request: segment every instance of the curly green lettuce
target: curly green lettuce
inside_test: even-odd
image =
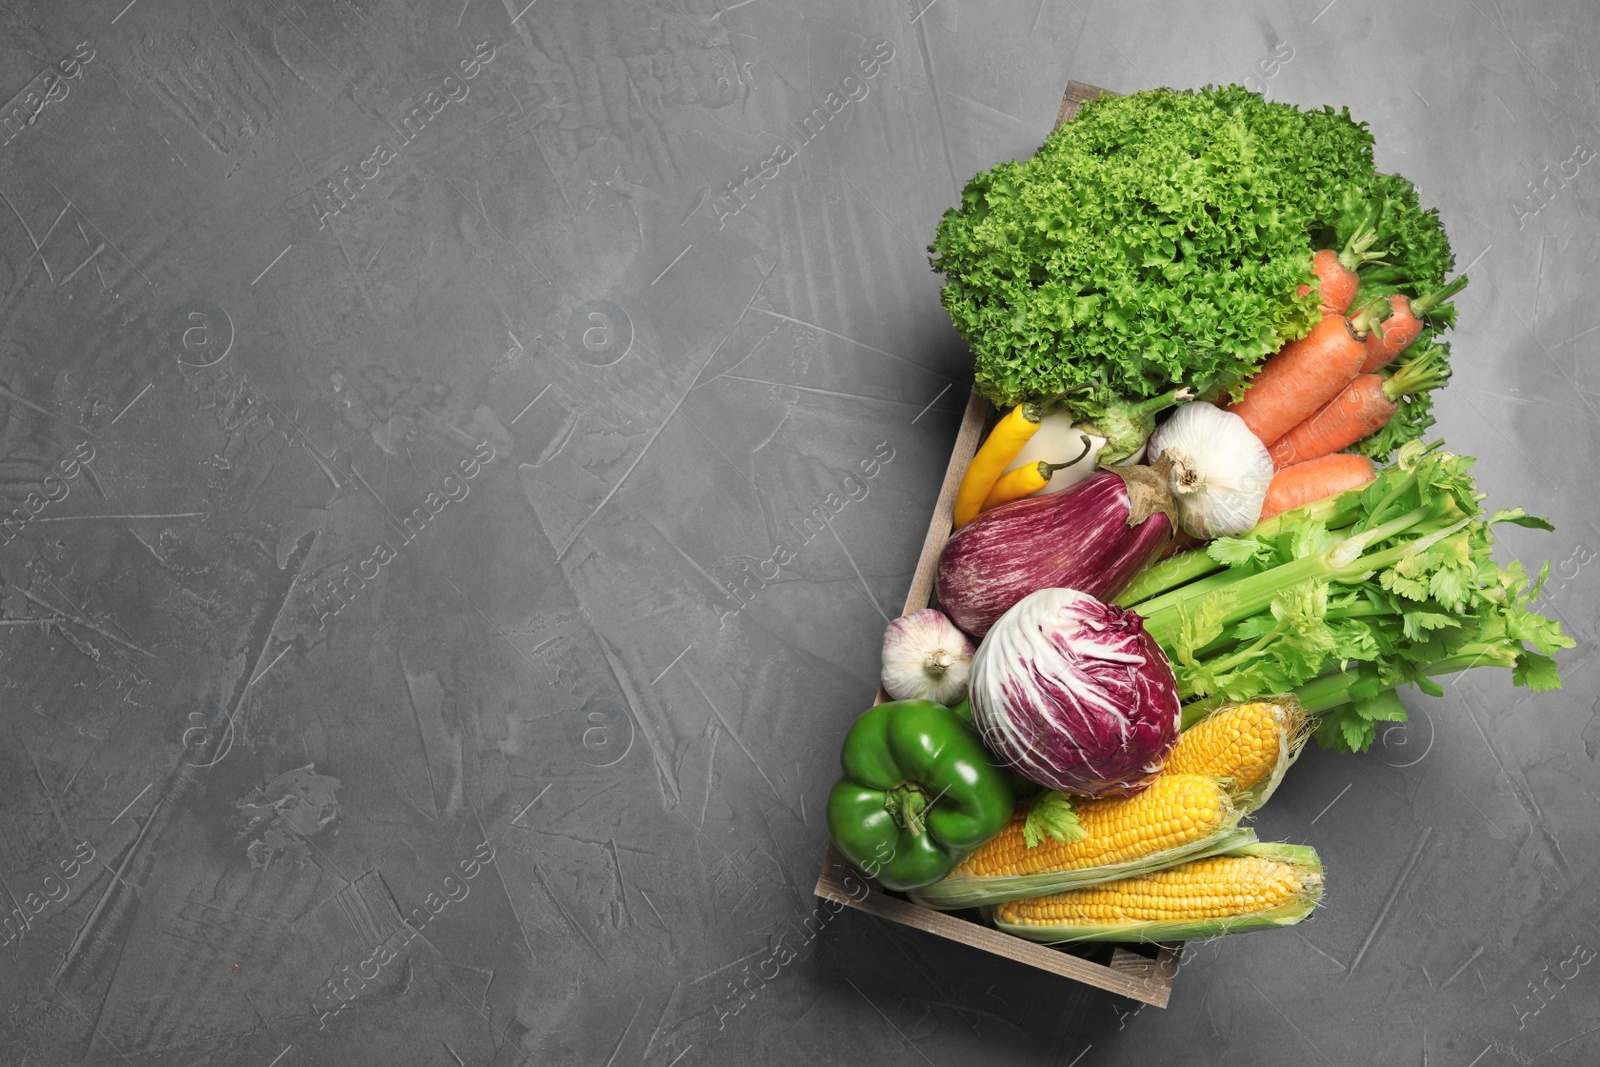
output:
[[[1064,397],[1067,410],[1089,412],[1110,402],[1148,400],[1183,384],[1201,393],[1239,392],[1252,370],[1287,341],[1304,335],[1320,317],[1317,296],[1309,263],[1317,247],[1338,247],[1364,221],[1377,227],[1386,286],[1419,293],[1441,284],[1452,257],[1435,213],[1422,211],[1409,181],[1375,172],[1372,135],[1345,110],[1302,110],[1232,86],[1188,91],[1160,89],[1090,102],[1027,160],[1003,163],[974,177],[936,229],[932,265],[946,276],[940,300],[976,356],[975,389],[999,406]]]

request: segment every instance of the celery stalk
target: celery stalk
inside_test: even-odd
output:
[[[1574,646],[1558,622],[1534,611],[1548,564],[1533,578],[1517,563],[1494,562],[1492,527],[1502,522],[1549,531],[1550,525],[1517,509],[1484,512],[1481,495],[1467,474],[1473,460],[1419,445],[1403,450],[1399,462],[1362,490],[1335,499],[1337,505],[1284,514],[1270,530],[1263,523],[1249,539],[1215,543],[1204,560],[1178,557],[1133,591],[1148,594],[1132,606],[1171,661],[1188,726],[1224,703],[1277,693],[1295,692],[1307,710],[1322,717],[1317,740],[1328,747],[1360,750],[1374,741],[1374,724],[1399,719],[1404,712],[1391,695],[1395,686],[1413,681],[1426,692],[1440,692],[1427,678],[1481,665],[1510,668],[1514,684],[1541,691],[1561,686],[1555,653]]]
[[[1120,606],[1139,608],[1157,596],[1224,569],[1224,565],[1213,560],[1203,548],[1196,548],[1171,557],[1144,569],[1112,602]],[[1286,521],[1320,521],[1330,529],[1338,529],[1353,524],[1359,515],[1359,492],[1348,492],[1263,521],[1242,536],[1246,538],[1272,539],[1282,532]]]

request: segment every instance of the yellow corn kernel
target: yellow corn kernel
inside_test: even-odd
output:
[[[1079,840],[1067,844],[1048,837],[1030,849],[1022,838],[1026,807],[1020,809],[1006,828],[964,859],[957,871],[982,877],[1083,869],[1133,861],[1207,838],[1223,829],[1235,812],[1229,793],[1215,780],[1202,775],[1162,773],[1147,788],[1134,796],[1074,801],[1076,814],[1084,834]]]
[[[997,919],[1004,924],[1031,926],[1076,925],[1098,926],[1129,923],[1236,918],[1268,912],[1318,884],[1320,878],[1314,871],[1266,857],[1221,855],[1189,861],[1170,868],[1041,897],[1006,902],[998,906]]]
[[[1280,760],[1282,743],[1295,737],[1305,723],[1305,715],[1297,703],[1278,701],[1254,701],[1219,710],[1181,734],[1162,772],[1203,774],[1230,780],[1238,790],[1250,789],[1271,775]]]

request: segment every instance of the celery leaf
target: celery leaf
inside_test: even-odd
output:
[[[1023,837],[1026,848],[1037,847],[1046,835],[1061,843],[1070,844],[1082,838],[1085,832],[1080,823],[1069,798],[1058,791],[1046,791],[1033,799],[1023,825]]]

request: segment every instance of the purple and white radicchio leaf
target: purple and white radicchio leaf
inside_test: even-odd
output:
[[[991,752],[1025,778],[1055,790],[1090,796],[1132,795],[1146,787],[1165,762],[1180,733],[1181,706],[1171,665],[1137,614],[1072,589],[1045,588],[1023,598],[1001,616],[983,639],[973,659],[969,696],[974,720]]]

